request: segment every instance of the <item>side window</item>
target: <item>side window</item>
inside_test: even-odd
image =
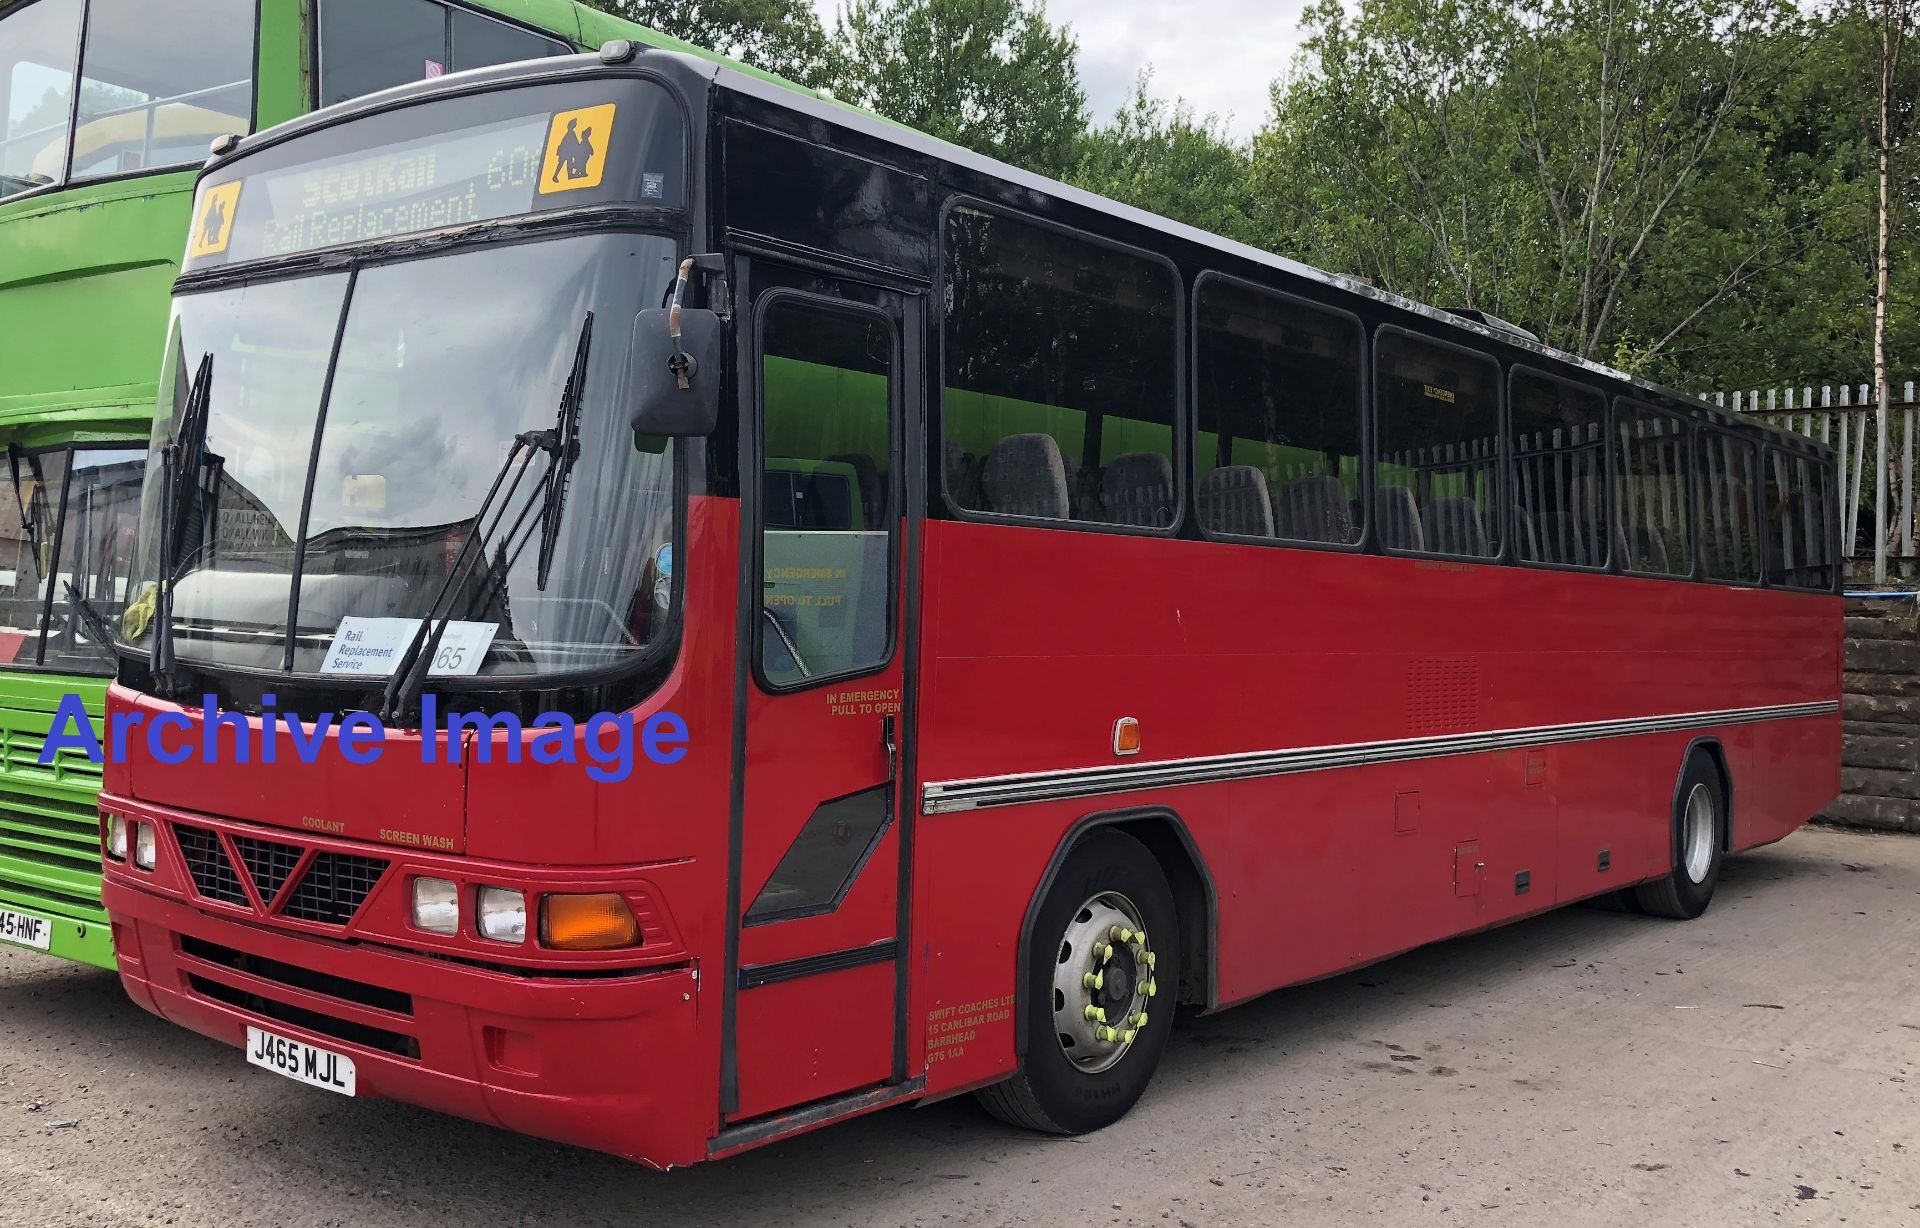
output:
[[[83,618],[72,607],[65,585],[71,582],[112,623],[126,602],[131,554],[138,527],[139,505],[145,466],[145,450],[84,448],[74,451],[59,532],[59,582],[53,592],[44,662],[65,672],[103,676],[114,669],[110,647],[96,643]]]
[[[447,72],[448,50],[447,9],[432,0],[323,0],[319,8],[320,100],[322,106]]]
[[[1197,468],[1201,480],[1195,496],[1201,528],[1208,533],[1351,545],[1359,542],[1366,517],[1360,503],[1363,333],[1359,322],[1238,283],[1209,277],[1196,292]]]
[[[1605,398],[1592,389],[1525,368],[1516,368],[1509,379],[1511,476],[1510,483],[1511,522],[1517,556],[1524,561],[1567,566],[1604,568],[1608,558],[1605,497]]]
[[[1757,583],[1760,577],[1759,545],[1755,530],[1755,492],[1756,444],[1714,429],[1697,432],[1696,481],[1700,496],[1700,546],[1703,574],[1706,579],[1747,583]]]
[[[204,161],[214,137],[251,131],[255,0],[197,0],[189,21],[172,5],[155,4],[152,0],[91,0],[71,163],[73,180]]]
[[[0,665],[35,665],[41,654],[50,577],[58,573],[52,564],[67,463],[67,451],[26,452],[13,448],[0,461],[0,546]]]
[[[565,42],[528,31],[459,8],[450,11],[450,71],[545,57],[571,54],[573,49]]]
[[[893,531],[900,514],[895,495],[891,378],[894,336],[879,315],[783,296],[766,309],[761,326],[761,544],[763,576],[758,643],[760,674],[771,686],[801,685],[878,666],[890,656],[894,556]]]
[[[1171,269],[1154,260],[1027,223],[967,208],[953,209],[944,235],[945,301],[943,425],[944,473],[948,498],[961,510],[1161,529],[1173,525],[1179,505],[1174,442],[1177,407],[1177,289]]]
[[[1693,570],[1690,528],[1692,516],[1689,481],[1692,426],[1685,420],[1623,397],[1615,400],[1616,480],[1615,540],[1624,570],[1646,574],[1688,576]]]
[[[0,198],[62,181],[83,9],[81,0],[40,0],[0,16]]]
[[[1390,549],[1490,558],[1500,554],[1499,366],[1486,356],[1421,338],[1392,327],[1378,332],[1375,348],[1377,436],[1375,466],[1375,521],[1380,542]]]
[[[1766,545],[1766,582],[1771,585],[1827,592],[1834,587],[1835,528],[1830,496],[1830,470],[1816,461],[1769,448],[1765,451],[1764,524],[1762,532]]]

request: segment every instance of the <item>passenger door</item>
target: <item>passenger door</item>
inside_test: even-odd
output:
[[[904,1079],[901,903],[903,834],[899,787],[902,737],[904,564],[909,526],[903,428],[918,403],[919,299],[895,291],[755,260],[744,264],[742,297],[742,540],[744,712],[735,891],[737,944],[729,972],[728,1078],[722,1097],[728,1123],[861,1091],[880,1096]]]

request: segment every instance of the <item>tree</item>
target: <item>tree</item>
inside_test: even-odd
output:
[[[1070,32],[1047,21],[1043,0],[850,0],[835,31],[841,72],[834,94],[909,126],[985,154],[1055,177],[1066,175],[1076,164],[1087,118],[1077,67],[1077,43]]]
[[[1269,234],[1302,236],[1308,259],[1426,300],[1481,308],[1525,324],[1572,352],[1658,371],[1667,350],[1708,315],[1733,306],[1741,292],[1796,260],[1806,242],[1763,175],[1765,127],[1756,110],[1803,49],[1806,33],[1795,9],[1780,0],[1364,0],[1351,18],[1337,0],[1323,0],[1306,13],[1306,57],[1291,79],[1275,87],[1275,117],[1255,139],[1255,182]]]
[[[812,6],[805,0],[587,0],[597,8],[810,87],[828,85],[833,75],[830,41]]]
[[[1117,111],[1110,126],[1090,131],[1083,143],[1080,161],[1070,180],[1092,191],[1227,237],[1255,240],[1248,153],[1225,136],[1215,116],[1196,117],[1184,102],[1165,103],[1150,95],[1151,73],[1140,75],[1130,101]]]

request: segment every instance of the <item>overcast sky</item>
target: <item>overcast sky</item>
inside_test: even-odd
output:
[[[1297,21],[1305,0],[1071,0],[1048,0],[1049,19],[1071,26],[1080,46],[1080,75],[1095,121],[1104,125],[1129,94],[1136,75],[1149,65],[1154,69],[1152,92],[1165,99],[1183,97],[1200,113],[1214,112],[1226,120],[1232,136],[1245,139],[1266,117],[1269,84],[1287,69],[1299,40]],[[811,0],[831,29],[840,0]]]

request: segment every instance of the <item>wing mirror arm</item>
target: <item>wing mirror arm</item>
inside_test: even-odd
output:
[[[632,428],[640,435],[673,437],[709,435],[717,423],[724,345],[724,323],[731,318],[724,257],[716,252],[687,257],[681,262],[665,308],[641,311],[635,318],[628,360],[628,386]],[[697,270],[712,278],[711,308],[689,308],[685,303],[688,286]]]

